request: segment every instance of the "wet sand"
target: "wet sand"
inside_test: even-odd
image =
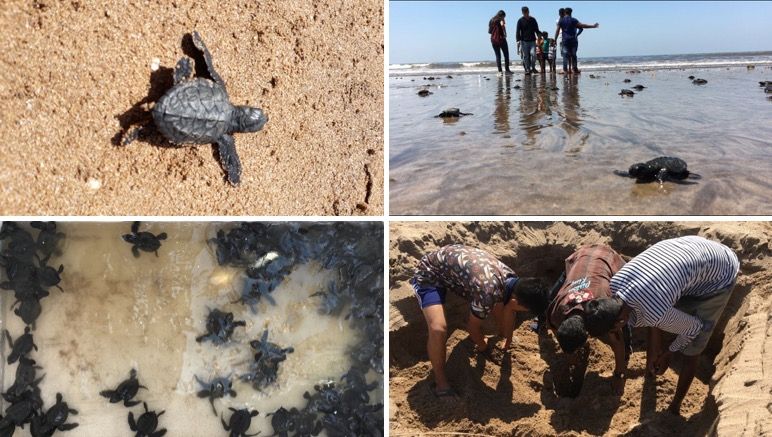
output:
[[[501,78],[491,75],[461,75],[429,81],[420,76],[390,77],[390,213],[399,215],[442,214],[480,215],[497,214],[552,215],[578,214],[645,215],[747,215],[770,214],[772,201],[772,127],[769,123],[772,105],[757,81],[772,79],[772,71],[767,67],[748,70],[744,67],[727,69],[653,70],[631,75],[623,71],[595,71],[583,73],[580,77],[515,75]],[[633,180],[613,175],[613,170],[626,170],[631,164],[662,156],[678,156],[687,162],[690,170],[703,177],[694,184],[636,184]],[[474,114],[450,121],[433,117],[449,106]],[[631,98],[623,98],[617,93],[638,84],[648,87]],[[707,86],[692,85],[689,75],[709,80]],[[415,93],[425,85],[435,94],[421,98]]]
[[[87,436],[128,435],[127,414],[132,410],[136,417],[143,411],[141,405],[129,409],[120,404],[111,404],[98,392],[116,387],[134,367],[147,390],[140,390],[137,398],[147,402],[151,410],[166,410],[159,423],[171,435],[219,435],[224,432],[219,418],[213,414],[209,401],[195,396],[201,388],[194,376],[204,379],[231,375],[235,379],[246,371],[255,353],[248,341],[259,339],[265,329],[269,329],[269,341],[295,349],[279,367],[277,381],[258,392],[250,384],[236,380],[233,386],[238,396],[215,400],[216,410],[229,417],[228,407],[256,409],[260,412],[249,432],[273,433],[267,413],[283,408],[304,408],[303,393],[322,381],[337,380],[352,366],[349,352],[362,336],[344,318],[317,314],[319,298],[309,295],[325,288],[334,274],[315,262],[298,264],[272,293],[277,305],[273,306],[264,300],[256,305],[256,315],[241,303],[235,303],[242,289],[243,269],[219,266],[207,241],[222,224],[143,223],[141,230],[169,234],[159,250],[159,257],[144,252],[134,259],[130,246],[119,237],[129,229],[129,223],[60,223],[58,229],[67,234],[60,247],[63,255],[52,258],[51,265],[65,265],[61,285],[63,294],[53,287],[42,303],[43,311],[32,334],[39,349],[30,354],[44,368],[37,375],[46,374],[40,385],[46,408],[51,406],[60,391],[70,406],[80,412],[69,421],[81,423],[72,435]],[[246,327],[237,327],[230,343],[217,346],[210,342],[196,343],[196,337],[204,333],[208,307],[233,312],[236,320],[246,320]],[[25,329],[21,319],[10,310],[14,295],[3,293],[1,323],[15,338]],[[3,360],[3,388],[13,383],[16,365],[6,366]],[[375,402],[383,396],[381,389],[370,393]],[[382,381],[383,376],[370,372],[368,379]],[[27,431],[17,430],[16,435],[28,435]]]
[[[315,2],[227,3],[213,1],[128,4],[120,1],[27,2],[16,0],[2,4],[0,46],[0,98],[4,102],[0,120],[0,215],[381,215],[383,209],[383,1],[326,0]],[[228,186],[212,146],[175,148],[156,146],[153,141],[138,141],[125,148],[112,144],[126,118],[136,119],[149,105],[133,106],[147,97],[149,88],[170,83],[171,70],[183,55],[180,45],[184,33],[199,31],[213,56],[215,67],[226,82],[232,103],[255,105],[265,110],[270,120],[261,132],[234,135],[243,170],[241,186]],[[151,67],[155,60],[161,67],[154,75]]]
[[[509,223],[494,222],[417,222],[390,224],[389,338],[390,350],[390,436],[398,437],[438,433],[459,433],[492,436],[608,436],[764,435],[772,431],[768,408],[772,398],[772,381],[764,376],[772,363],[772,320],[768,318],[772,301],[772,225],[765,222],[640,222],[556,222]],[[447,345],[449,381],[461,393],[458,401],[437,399],[431,392],[431,366],[426,353],[426,325],[408,281],[422,255],[447,244],[462,243],[487,249],[523,277],[536,276],[555,281],[564,267],[564,261],[578,246],[604,242],[626,256],[635,256],[660,239],[696,234],[724,243],[737,253],[742,266],[735,290],[698,365],[696,377],[681,407],[682,417],[675,417],[665,411],[675,391],[680,363],[676,355],[669,370],[654,380],[645,378],[646,330],[635,330],[627,380],[623,396],[613,395],[610,382],[614,358],[609,346],[590,338],[589,362],[583,387],[577,398],[557,397],[554,388],[558,380],[555,370],[563,355],[552,333],[536,336],[527,317],[520,317],[510,358],[497,362],[474,355],[474,345],[465,329],[469,304],[450,293],[445,306],[449,338]],[[486,320],[486,334],[494,334],[493,323]]]

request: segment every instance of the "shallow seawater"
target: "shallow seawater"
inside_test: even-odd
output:
[[[420,76],[396,76],[389,78],[390,124],[390,213],[402,215],[445,214],[523,214],[702,215],[725,214],[738,215],[771,214],[772,206],[772,103],[757,82],[772,79],[770,66],[751,69],[733,67],[678,70],[654,70],[633,74],[622,71],[594,71],[571,77],[534,75],[530,76],[461,75],[429,81]],[[664,155],[684,158],[691,171],[702,176],[695,184],[635,184],[633,180],[613,175],[613,170],[625,170],[632,164]],[[450,121],[433,117],[451,106],[473,115]],[[638,84],[648,87],[631,98],[621,98],[619,91]],[[692,85],[689,75],[708,80],[707,86]],[[415,94],[425,84],[433,94],[425,98]]]
[[[144,252],[134,259],[130,245],[120,238],[129,231],[130,223],[59,223],[58,230],[67,234],[49,265],[64,265],[61,286],[64,292],[51,288],[33,332],[38,349],[29,355],[45,368],[37,374],[46,374],[40,385],[46,409],[55,402],[56,392],[61,392],[70,406],[80,412],[69,419],[81,425],[69,434],[81,436],[131,435],[126,417],[131,410],[137,418],[144,410],[141,405],[129,409],[120,404],[111,404],[98,394],[101,390],[112,389],[128,377],[131,368],[137,369],[139,381],[149,389],[139,391],[137,398],[147,402],[150,410],[166,410],[159,420],[167,435],[224,436],[219,414],[231,415],[227,407],[256,409],[261,413],[254,418],[249,433],[273,434],[268,414],[282,406],[302,408],[306,403],[303,393],[323,381],[338,381],[352,364],[349,352],[362,336],[345,318],[347,311],[338,316],[318,314],[320,297],[310,295],[326,288],[334,273],[314,261],[297,264],[272,293],[276,306],[262,299],[253,315],[249,307],[237,302],[244,279],[244,269],[219,266],[211,244],[206,241],[234,224],[208,223],[143,223],[141,230],[169,234],[156,255]],[[233,384],[238,396],[215,400],[218,417],[213,413],[208,399],[195,396],[200,389],[194,375],[206,381],[216,376],[236,376],[246,373],[255,351],[249,345],[249,341],[259,339],[265,329],[269,331],[268,340],[283,347],[291,346],[295,349],[280,366],[277,381],[260,392],[241,380]],[[219,345],[195,340],[204,332],[209,307],[233,312],[236,320],[246,320],[246,327],[237,327],[230,343]],[[23,333],[24,324],[12,311],[13,292],[2,294],[2,325],[15,338]],[[382,376],[370,370],[367,381],[380,381],[379,388],[369,394],[373,403],[383,401]],[[13,383],[16,364],[4,366],[3,388]],[[14,435],[28,435],[26,427]]]

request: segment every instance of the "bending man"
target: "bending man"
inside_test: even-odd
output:
[[[597,244],[581,247],[565,260],[565,282],[553,298],[547,310],[547,324],[555,333],[563,352],[572,355],[569,360],[577,372],[570,372],[570,369],[557,369],[557,381],[569,380],[569,388],[555,386],[559,393],[574,397],[578,395],[582,385],[586,363],[577,364],[578,360],[587,358],[587,354],[576,354],[578,350],[584,346],[588,338],[585,323],[584,304],[592,299],[611,297],[609,284],[614,274],[618,272],[626,262],[608,245]],[[615,356],[615,366],[612,379],[616,393],[623,391],[626,365],[629,357],[630,337],[630,329],[623,330],[614,330],[599,338],[611,347]]]
[[[663,374],[668,367],[671,354],[681,352],[685,357],[674,397],[668,409],[672,414],[680,414],[680,405],[693,380],[699,356],[705,348],[733,290],[739,269],[739,262],[735,253],[724,245],[696,236],[688,236],[659,242],[643,252],[628,263],[612,278],[610,285],[612,297],[598,299],[588,302],[586,309],[587,331],[594,335],[600,335],[628,324],[633,327],[651,327],[648,346],[647,367],[649,374]],[[660,346],[661,329],[678,335],[664,352]]]
[[[462,245],[449,245],[428,254],[422,258],[411,281],[428,326],[427,349],[435,377],[435,395],[440,396],[450,396],[454,395],[445,373],[446,355],[447,325],[443,306],[448,289],[469,301],[470,312],[467,329],[479,352],[487,351],[489,345],[482,333],[481,324],[491,313],[495,317],[499,335],[505,338],[504,350],[511,346],[515,317],[514,313],[518,311],[530,311],[540,315],[547,307],[546,292],[537,279],[519,279],[513,270],[502,263],[491,254],[482,250]]]

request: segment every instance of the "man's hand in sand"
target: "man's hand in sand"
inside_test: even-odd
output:
[[[662,375],[668,369],[669,365],[670,358],[672,354],[669,350],[665,350],[654,360],[650,361],[648,370],[651,375]]]

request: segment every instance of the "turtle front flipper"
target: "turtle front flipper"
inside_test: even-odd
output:
[[[213,80],[224,88],[225,88],[225,84],[223,80],[217,72],[215,71],[211,55],[204,43],[200,35],[197,31],[192,31],[192,40],[196,48],[203,54],[204,60],[206,64],[207,70]]]
[[[217,142],[221,164],[227,175],[228,182],[236,187],[240,182],[241,166],[240,161],[235,148],[234,138],[230,135],[227,134],[220,137]]]
[[[182,57],[177,63],[174,71],[174,84],[176,85],[183,81],[190,79],[193,73],[193,69],[190,58],[186,57]]]

